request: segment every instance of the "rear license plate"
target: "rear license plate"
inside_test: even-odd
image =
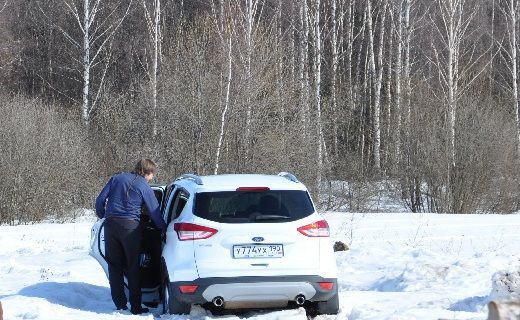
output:
[[[242,258],[279,258],[283,257],[283,244],[261,244],[263,245],[255,244],[250,245],[237,245],[233,246],[233,258],[239,259]]]

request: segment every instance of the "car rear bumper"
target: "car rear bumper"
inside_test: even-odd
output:
[[[287,305],[291,301],[295,301],[298,296],[303,296],[306,301],[316,302],[317,301],[326,301],[332,298],[337,292],[337,279],[325,278],[318,276],[312,276],[305,275],[301,276],[280,276],[258,277],[244,277],[224,278],[220,277],[208,278],[200,278],[193,281],[185,282],[171,282],[173,298],[180,302],[192,304],[201,304],[210,303],[216,298],[221,298],[224,302],[223,308],[230,309],[261,307],[282,307]],[[197,290],[191,294],[184,294],[180,292],[179,287],[185,285],[198,285]],[[331,290],[325,290],[319,286],[319,282],[332,282],[333,286]]]

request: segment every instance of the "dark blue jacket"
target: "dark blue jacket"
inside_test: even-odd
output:
[[[159,204],[155,196],[153,191],[143,176],[132,173],[123,172],[112,176],[106,185],[99,194],[96,200],[96,213],[99,218],[108,217],[117,217],[140,220],[141,208],[144,204],[150,214],[151,219],[158,228],[162,230],[166,230],[166,225],[161,216]]]

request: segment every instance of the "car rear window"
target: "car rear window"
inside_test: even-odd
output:
[[[230,191],[197,193],[195,197],[195,203],[194,214],[199,217],[213,221],[228,223],[249,223],[253,222],[270,223],[285,222],[294,221],[308,216],[314,212],[313,205],[307,192],[298,190],[271,190],[259,192],[250,192]]]

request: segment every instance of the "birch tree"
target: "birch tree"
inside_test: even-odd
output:
[[[322,114],[321,86],[322,58],[322,41],[321,18],[320,14],[321,8],[321,0],[314,0],[311,8],[312,12],[309,16],[310,20],[308,21],[312,24],[313,46],[313,57],[314,59],[312,67],[314,82],[314,99],[316,123],[316,129],[315,144],[317,148],[316,153],[316,177],[317,197],[319,202],[320,196],[320,190],[324,165],[324,157],[326,157],[326,151],[323,131]]]
[[[152,136],[155,144],[157,134],[157,115],[158,83],[159,63],[161,60],[161,46],[162,42],[161,23],[161,0],[153,0],[153,4],[150,9],[147,5],[146,0],[142,0],[142,4],[144,9],[144,14],[150,42],[152,45],[152,68],[148,70],[148,76],[151,82],[152,88],[152,117],[153,127]]]
[[[401,106],[402,96],[401,92],[403,67],[402,69],[403,43],[403,3],[408,0],[402,0],[397,3],[397,17],[396,36],[397,40],[395,70],[395,104],[396,124],[396,128],[394,132],[395,150],[394,152],[397,165],[400,161],[401,157],[401,129],[402,117]]]
[[[380,35],[378,52],[377,57],[377,65],[376,65],[374,45],[375,32],[372,25],[373,18],[372,14],[371,1],[367,1],[367,18],[369,39],[370,63],[370,72],[373,84],[374,96],[374,101],[373,105],[374,113],[373,119],[374,133],[374,144],[373,148],[374,158],[374,166],[377,172],[381,170],[381,161],[380,157],[381,141],[380,116],[381,106],[380,107],[381,97],[383,66],[384,32],[387,4],[386,0],[381,0],[384,2],[381,11],[381,17],[379,35]]]
[[[303,141],[307,142],[310,115],[309,114],[309,99],[310,95],[309,88],[309,77],[308,72],[309,60],[308,53],[309,41],[308,8],[306,0],[300,0],[300,33],[299,56],[300,92],[302,127],[303,125],[302,135]]]
[[[223,2],[220,3],[220,20],[217,16],[216,4],[212,1],[212,7],[214,23],[221,42],[222,51],[225,52],[226,42],[226,35],[227,37],[227,77],[224,101],[222,103],[222,99],[219,99],[221,106],[220,131],[216,150],[215,159],[214,174],[218,174],[220,157],[222,147],[224,139],[226,123],[227,118],[225,118],[230,107],[230,92],[232,80],[232,24],[231,22],[225,23],[224,10]]]
[[[62,0],[66,8],[66,13],[71,15],[75,22],[75,30],[71,30],[68,26],[62,26],[54,24],[52,18],[47,16],[43,9],[40,7],[42,13],[65,38],[72,47],[80,52],[80,55],[75,59],[77,63],[81,65],[83,88],[81,112],[83,121],[88,125],[92,114],[98,102],[103,88],[104,81],[110,62],[110,47],[111,41],[130,11],[133,0],[130,0],[126,3],[120,1],[114,4],[108,4],[106,0]],[[103,68],[99,77],[99,84],[94,96],[91,91],[92,68],[103,62]],[[75,36],[79,31],[81,38]]]
[[[476,29],[470,27],[477,12],[477,7],[468,5],[466,0],[437,0],[440,21],[431,17],[434,29],[441,41],[437,44],[431,44],[434,56],[431,60],[437,69],[442,91],[441,100],[445,102],[447,109],[447,150],[448,166],[447,175],[448,187],[449,211],[456,212],[460,204],[458,200],[455,188],[456,184],[457,156],[457,133],[456,128],[458,102],[462,95],[486,68],[478,64],[489,50],[485,50],[482,54],[477,54],[476,42],[467,41],[469,36],[475,33]]]
[[[332,75],[331,86],[332,110],[333,134],[334,158],[337,158],[338,154],[339,145],[338,136],[338,125],[337,96],[337,78],[339,58],[338,38],[338,34],[337,11],[337,0],[331,0],[331,11],[330,16],[331,24],[331,43]]]
[[[246,105],[246,130],[245,134],[246,152],[246,162],[249,158],[249,147],[251,135],[251,131],[252,113],[253,111],[251,95],[252,83],[252,76],[251,67],[254,45],[254,37],[256,26],[256,20],[263,8],[263,0],[245,0],[245,11],[243,19],[245,26],[246,56],[245,56],[246,90],[246,97],[245,101]]]
[[[518,83],[518,48],[517,37],[519,36],[518,23],[519,4],[518,0],[506,0],[506,6],[501,8],[502,13],[506,21],[507,39],[507,46],[502,49],[504,54],[502,56],[506,63],[506,66],[510,75],[509,85],[506,87],[513,100],[513,108],[515,116],[516,132],[517,156],[520,160],[520,119],[519,112],[520,114],[519,97],[520,97]]]

